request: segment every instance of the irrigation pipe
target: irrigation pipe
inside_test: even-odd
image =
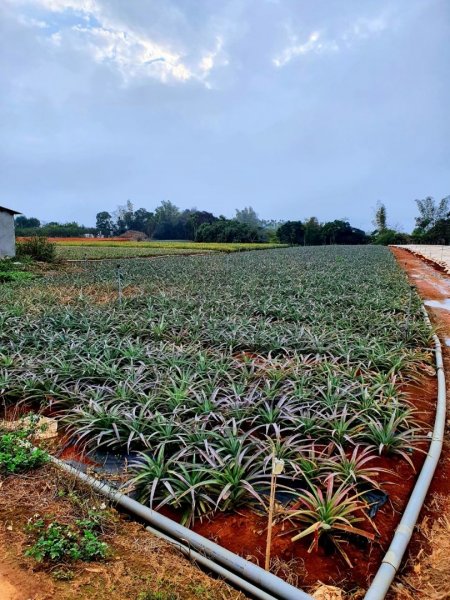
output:
[[[437,377],[438,381],[438,391],[435,421],[430,446],[424,463],[401,520],[397,528],[390,546],[374,579],[363,600],[383,600],[400,566],[403,557],[410,540],[439,460],[443,443],[446,418],[446,387],[441,344],[437,335],[433,335],[435,347]],[[431,326],[430,318],[423,306],[426,322]]]
[[[75,477],[126,510],[149,523],[154,527],[178,543],[188,547],[204,558],[209,559],[209,568],[214,571],[219,572],[224,576],[231,571],[233,578],[234,585],[248,589],[248,583],[252,584],[253,591],[251,593],[262,600],[273,598],[280,600],[313,600],[312,596],[294,587],[271,573],[233,553],[213,542],[145,506],[126,495],[116,490],[104,482],[97,480],[51,455],[50,460],[59,468]]]
[[[214,572],[222,578],[228,581],[243,591],[260,600],[276,600],[274,596],[270,595],[221,566],[192,549],[155,529],[147,525],[146,530],[153,534],[154,536],[162,539],[173,545],[188,558],[199,564],[205,568]]]

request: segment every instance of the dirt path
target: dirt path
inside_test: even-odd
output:
[[[12,585],[8,581],[5,577],[3,573],[3,567],[4,566],[0,565],[0,598],[3,600],[19,600],[18,590]]]
[[[441,600],[450,599],[450,442],[449,438],[450,396],[450,276],[435,268],[420,258],[401,248],[392,248],[394,255],[423,299],[433,324],[442,343],[447,387],[447,426],[441,458],[429,491],[425,507],[422,511],[419,522],[411,543],[406,563],[394,587],[393,598],[404,600]]]
[[[19,561],[6,557],[6,553],[3,547],[0,545],[0,600],[50,600],[53,596],[54,589],[50,578],[47,585],[43,585],[43,578],[41,574],[28,571],[21,566]]]

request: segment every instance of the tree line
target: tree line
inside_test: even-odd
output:
[[[419,214],[416,218],[416,226],[412,234],[406,234],[389,225],[385,203],[378,203],[374,216],[374,230],[368,233],[351,225],[345,218],[322,223],[314,216],[304,220],[268,221],[260,219],[254,209],[250,206],[240,210],[236,209],[234,218],[227,218],[223,215],[217,216],[207,211],[200,211],[194,208],[182,210],[169,201],[163,201],[153,212],[143,208],[135,209],[131,201],[118,207],[114,212],[102,211],[96,214],[96,227],[85,227],[76,222],[62,223],[55,222],[41,223],[37,218],[20,215],[16,219],[16,236],[77,237],[89,236],[104,237],[130,236],[139,233],[141,238],[161,240],[189,240],[201,242],[277,242],[295,245],[353,244],[374,243],[378,244],[429,243],[450,244],[450,227],[449,196],[437,203],[431,196],[416,202]]]

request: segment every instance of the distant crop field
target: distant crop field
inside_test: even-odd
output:
[[[227,251],[225,252],[244,250],[277,248],[287,246],[276,243],[204,243],[188,241],[144,241],[140,242],[136,241],[120,241],[116,239],[100,239],[80,238],[76,239],[64,238],[50,238],[50,240],[58,245],[64,246],[66,245],[73,246],[94,247],[98,246],[125,247],[169,248],[188,249],[197,249],[219,251]]]
[[[50,240],[57,244],[57,256],[62,259],[70,260],[132,258],[151,256],[179,254],[189,254],[215,252],[236,252],[254,250],[262,250],[286,247],[280,244],[242,243],[203,243],[176,241],[156,241],[146,242],[126,241],[114,239],[98,239],[54,238]]]
[[[189,249],[166,247],[165,248],[153,247],[128,246],[120,245],[111,246],[97,244],[97,246],[89,245],[65,245],[57,244],[57,257],[66,260],[80,260],[125,259],[158,256],[190,254],[203,254],[211,251],[197,248]]]

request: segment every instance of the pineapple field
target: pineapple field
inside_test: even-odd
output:
[[[276,480],[271,569],[300,585],[314,581],[345,582],[348,589],[364,583],[375,569],[399,518],[389,501],[405,504],[421,460],[429,427],[416,396],[418,381],[433,374],[430,327],[424,321],[420,300],[388,249],[375,246],[324,246],[196,256],[167,256],[156,261],[86,262],[79,267],[52,272],[25,284],[3,284],[0,311],[0,392],[5,409],[19,404],[58,418],[62,446],[74,447],[93,464],[103,455],[114,455],[126,461],[122,484],[141,502],[263,564],[273,460],[281,461],[282,469]]]

